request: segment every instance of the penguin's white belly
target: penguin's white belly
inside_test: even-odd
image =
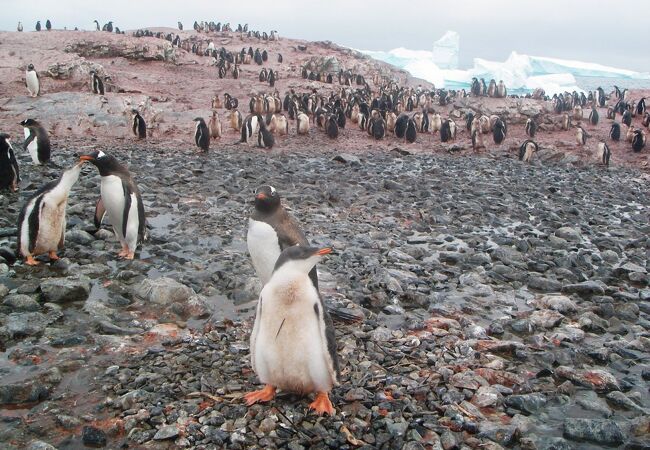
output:
[[[29,144],[27,148],[28,151],[32,159],[35,164],[40,164],[40,162],[38,156],[38,139],[36,136]]]
[[[122,180],[117,176],[113,175],[101,176],[101,197],[110,222],[116,235],[120,241],[124,240],[122,229],[125,201]]]
[[[262,301],[260,317],[256,318],[258,329],[251,350],[255,354],[254,368],[262,383],[272,385],[284,390],[300,393],[319,392],[329,392],[334,384],[324,331],[314,309],[314,304],[318,304],[320,310],[318,295],[307,275],[301,279],[285,284],[280,289],[276,283],[269,283],[262,291],[261,297]]]
[[[28,90],[29,90],[31,95],[34,95],[38,93],[39,89],[39,82],[35,71],[30,71],[26,73],[26,79]]]
[[[267,283],[271,277],[276,262],[281,252],[280,246],[277,234],[272,226],[264,222],[249,219],[249,224],[247,236],[247,244],[254,268],[263,285]]]
[[[137,245],[138,237],[139,221],[137,204],[137,198],[134,192],[131,196],[131,202],[128,217],[126,233],[125,240],[129,249],[134,250]]]
[[[62,235],[64,232],[67,200],[59,203],[43,198],[43,204],[39,218],[39,228],[37,236],[36,244],[32,253],[36,255],[52,251],[56,251]]]

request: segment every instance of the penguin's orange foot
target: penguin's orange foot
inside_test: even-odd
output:
[[[254,391],[249,393],[244,396],[247,406],[250,406],[258,402],[267,402],[273,399],[275,396],[276,389],[272,386],[267,384],[262,390]]]
[[[315,411],[319,415],[325,414],[334,415],[335,411],[331,402],[326,392],[318,392],[315,399],[309,406],[309,408]]]
[[[122,249],[118,254],[119,257],[126,257],[129,253],[128,249]]]
[[[35,266],[40,264],[40,262],[35,260],[33,257],[34,256],[28,256],[25,262],[25,264],[29,265],[30,266]]]
[[[126,259],[129,260],[133,260],[134,258],[134,252],[128,252],[128,250],[126,255],[124,255],[125,260]]]
[[[50,260],[55,261],[60,259],[56,253],[57,252],[51,251],[53,252],[49,252],[48,257],[49,255]]]

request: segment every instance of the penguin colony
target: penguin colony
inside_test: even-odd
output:
[[[264,387],[243,396],[248,405],[273,400],[277,389],[303,394],[316,394],[309,407],[319,414],[334,414],[329,392],[338,384],[339,371],[333,324],[318,289],[317,264],[333,250],[327,247],[312,247],[296,221],[282,206],[279,193],[273,186],[260,186],[255,193],[253,212],[249,220],[247,243],[253,266],[263,285],[259,298],[250,343],[251,364]],[[465,96],[508,97],[504,81],[472,79],[470,91],[403,87],[378,75],[373,77],[374,91],[363,75],[342,69],[337,74],[316,72],[305,66],[299,72],[304,79],[333,85],[336,79],[340,87],[326,95],[316,89],[301,93],[291,89],[282,98],[278,92],[252,94],[248,103],[250,113],[244,118],[239,109],[239,100],[226,93],[213,96],[210,122],[195,117],[194,142],[204,152],[209,151],[211,140],[222,138],[223,131],[217,108],[227,109],[226,125],[240,134],[240,143],[256,143],[260,148],[273,149],[276,137],[290,135],[289,121],[295,120],[296,135],[309,135],[312,123],[330,139],[337,139],[346,127],[367,132],[370,139],[381,140],[391,134],[405,143],[417,142],[418,134],[438,135],[442,143],[457,141],[458,126],[452,117],[444,117],[435,110]],[[94,223],[99,228],[106,215],[121,246],[118,256],[133,260],[138,247],[147,237],[144,205],[137,184],[127,168],[112,156],[100,151],[80,156],[79,162],[62,172],[60,178],[39,188],[23,205],[18,220],[17,251],[27,265],[38,265],[37,256],[46,255],[54,262],[64,244],[67,200],[85,162],[96,166],[101,178],[100,196],[95,208]],[[617,87],[609,99],[600,88],[587,97],[582,93],[566,93],[549,98],[539,89],[526,97],[552,101],[562,129],[569,130],[575,120],[576,143],[585,147],[589,134],[582,126],[585,106],[590,108],[588,123],[595,127],[599,121],[599,110],[614,98],[607,111],[607,118],[613,121],[609,135],[614,142],[621,138],[621,124],[615,121],[618,113],[627,129],[625,137],[636,153],[645,148],[645,133],[632,125],[633,117],[643,117],[643,126],[648,127],[650,119],[643,99],[632,103]],[[263,64],[270,60],[267,49],[242,48],[238,53],[216,48],[213,41],[183,40],[177,35],[137,30],[135,37],[154,36],[168,40],[175,46],[199,55],[212,57],[218,78],[240,78],[242,65]],[[508,127],[504,117],[467,110],[462,119],[475,151],[485,147],[484,135],[491,133],[493,142],[500,146],[507,138]],[[51,148],[46,129],[34,118],[22,120],[25,138],[23,145],[35,165],[51,164]],[[7,134],[0,134],[0,188],[17,191],[20,177],[13,146]],[[525,134],[530,138],[519,146],[519,160],[529,163],[540,148],[533,139],[541,128],[536,117],[529,117],[525,125]],[[31,97],[41,95],[40,80],[33,64],[28,64],[25,74],[25,83]],[[131,129],[136,139],[147,139],[147,125],[139,111],[131,111]],[[230,23],[194,22],[194,28],[198,33],[231,32]],[[277,31],[257,33],[240,24],[235,31],[265,41],[279,40]],[[278,70],[263,67],[256,79],[272,88],[280,77]],[[105,96],[104,78],[94,70],[89,73],[91,92]],[[607,167],[612,153],[606,142],[600,141],[597,150],[598,161]],[[110,21],[102,27],[95,21],[97,31],[121,33]],[[46,20],[46,30],[52,30],[51,22]],[[284,58],[278,53],[277,62],[281,64]]]

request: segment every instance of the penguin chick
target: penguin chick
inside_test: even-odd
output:
[[[334,385],[338,384],[339,371],[334,330],[330,317],[324,307],[320,295],[308,274],[324,256],[331,253],[331,249],[295,246],[284,250],[278,259],[271,278],[262,291],[258,302],[255,321],[250,340],[251,365],[265,387],[261,390],[250,392],[244,396],[247,405],[273,400],[277,388],[302,395],[315,392],[317,398],[308,406],[318,414],[334,415],[334,409],[328,395]]]

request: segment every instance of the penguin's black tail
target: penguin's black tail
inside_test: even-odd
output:
[[[10,265],[14,264],[16,262],[17,258],[17,252],[14,252],[6,248],[0,248],[0,257],[4,258],[6,262]]]

